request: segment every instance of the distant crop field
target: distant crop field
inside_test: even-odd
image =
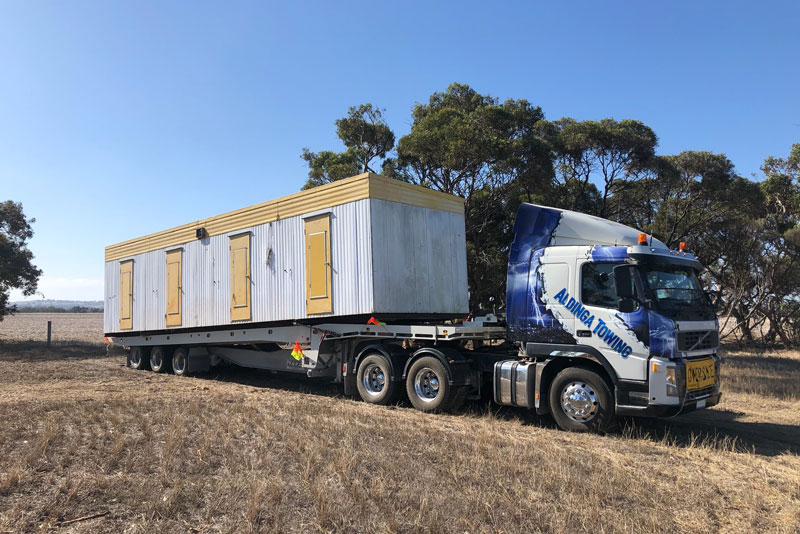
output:
[[[45,349],[40,342],[9,341],[29,334],[9,331],[9,324],[39,332],[42,318],[16,316],[16,322],[2,322],[0,352],[0,533],[11,532],[189,532],[496,533],[537,532],[799,532],[800,522],[800,353],[757,354],[740,352],[726,354],[723,370],[723,399],[720,406],[669,420],[626,420],[620,430],[605,436],[572,434],[557,430],[549,419],[476,401],[456,415],[422,414],[405,403],[389,407],[374,406],[343,397],[338,387],[328,383],[230,367],[193,378],[127,369],[122,351],[107,354],[104,346],[90,343],[102,335],[99,317],[75,317],[74,333],[82,322],[86,338]]]
[[[0,342],[7,341],[46,341],[47,321],[52,321],[52,341],[56,343],[69,342],[76,342],[103,343],[103,313],[19,313],[4,318],[0,323]]]

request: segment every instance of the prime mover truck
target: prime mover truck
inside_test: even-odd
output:
[[[184,375],[205,372],[220,364],[298,373],[342,383],[344,392],[374,404],[391,404],[405,394],[416,409],[433,412],[456,410],[466,399],[490,395],[495,403],[549,413],[563,430],[606,432],[619,416],[672,416],[718,404],[721,395],[718,320],[698,277],[703,266],[683,245],[677,250],[628,226],[576,212],[522,203],[516,218],[508,261],[505,316],[469,317],[463,202],[460,198],[367,173],[342,181],[106,247],[105,318],[106,341],[128,348],[127,362],[131,368]]]

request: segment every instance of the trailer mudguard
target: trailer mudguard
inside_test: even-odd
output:
[[[406,378],[409,370],[414,361],[424,356],[433,356],[440,360],[447,370],[449,378],[449,385],[456,386],[472,385],[472,371],[469,361],[458,351],[452,348],[446,347],[425,347],[416,351],[406,362],[402,377],[404,379]]]
[[[399,370],[404,368],[408,355],[407,351],[396,345],[388,344],[369,343],[359,345],[354,352],[356,355],[351,374],[356,375],[361,359],[369,354],[377,352],[382,354],[388,359],[390,366],[390,380],[394,381],[398,381],[403,379],[405,375],[400,375]]]

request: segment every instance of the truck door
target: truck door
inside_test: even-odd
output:
[[[250,320],[251,316],[251,281],[250,258],[250,232],[230,237],[230,287],[231,321]]]
[[[330,234],[330,214],[326,214],[305,219],[305,241],[306,263],[306,312],[309,314],[332,313],[331,278],[332,272]]]
[[[630,327],[626,325],[618,315],[617,300],[614,284],[613,269],[619,262],[598,262],[586,261],[579,266],[579,274],[580,302],[584,309],[588,310],[593,318],[590,325],[583,324],[576,320],[576,330],[577,338],[580,343],[595,347],[615,369],[620,379],[646,380],[648,350],[636,337]]]

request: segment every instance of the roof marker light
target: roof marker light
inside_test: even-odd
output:
[[[682,252],[686,251],[686,243],[685,241],[681,241],[679,244],[679,250]]]
[[[647,243],[647,234],[643,233],[640,233],[638,236],[638,244],[641,245],[646,245]]]

